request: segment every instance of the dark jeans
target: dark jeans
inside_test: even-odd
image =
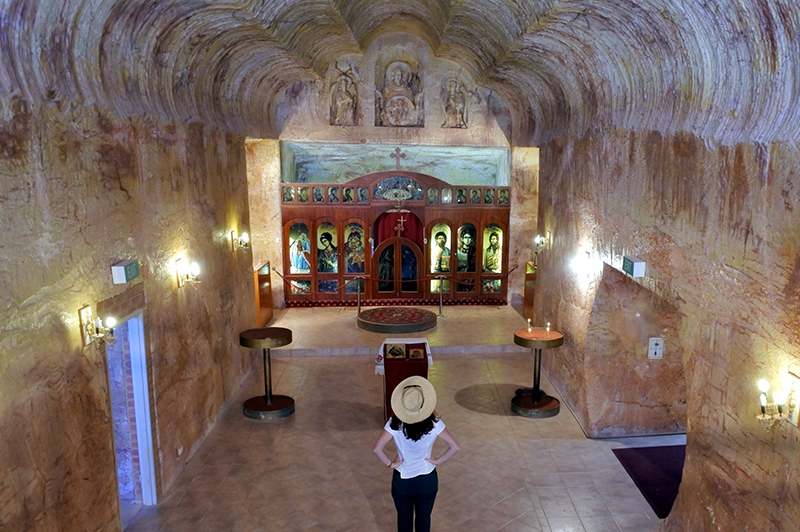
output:
[[[408,479],[402,479],[396,470],[393,475],[391,492],[397,512],[397,532],[430,532],[431,522],[431,514],[438,489],[438,479],[437,470],[427,474]]]

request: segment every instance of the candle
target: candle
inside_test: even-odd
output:
[[[527,320],[528,324],[528,332],[532,331],[531,330],[531,319],[529,319]]]
[[[547,322],[547,324],[546,329],[549,334],[550,331],[550,324],[551,326],[550,322]]]
[[[762,414],[766,414],[766,408],[767,400],[766,395],[765,393],[761,393],[759,402],[761,407],[761,410]]]

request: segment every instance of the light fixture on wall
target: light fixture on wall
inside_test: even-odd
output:
[[[795,395],[796,391],[795,381],[798,377],[794,376],[794,379],[788,379],[789,389],[788,394],[784,388],[779,388],[772,393],[772,402],[768,401],[767,394],[770,388],[770,384],[765,378],[758,381],[757,385],[760,392],[759,398],[760,414],[756,417],[761,422],[764,429],[769,430],[777,424],[781,424],[789,421],[797,425],[797,404]]]
[[[538,235],[538,233],[534,239],[534,260],[533,262],[534,266],[538,266],[538,256],[544,249],[549,249],[550,245],[550,241],[551,233],[547,231],[546,236]]]
[[[241,235],[237,236],[236,231],[232,231],[230,232],[232,251],[234,252],[238,250],[246,251],[250,246],[250,238],[247,232],[242,233]]]
[[[91,307],[87,305],[79,310],[79,314],[83,341],[83,345],[86,346],[98,339],[98,345],[105,343],[110,347],[114,347],[114,342],[116,338],[113,333],[116,325],[116,318],[109,316],[104,321],[99,318],[93,319]]]
[[[551,233],[547,231],[546,236],[538,235],[538,233],[534,239],[535,251],[536,255],[545,249],[550,249]]]
[[[179,287],[189,284],[199,283],[200,265],[196,262],[192,262],[189,264],[187,260],[180,258],[175,261],[177,278]]]

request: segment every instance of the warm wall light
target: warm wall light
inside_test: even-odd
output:
[[[116,319],[109,316],[103,321],[99,318],[93,319],[90,305],[79,309],[80,321],[84,346],[88,345],[98,339],[98,345],[105,343],[110,347],[114,347],[114,342],[116,338],[113,333],[116,325]]]
[[[797,406],[795,395],[796,390],[793,384],[788,393],[782,389],[778,389],[773,392],[773,401],[769,402],[767,396],[770,386],[769,382],[765,378],[758,381],[757,386],[760,392],[759,397],[759,401],[760,413],[757,417],[762,424],[765,430],[769,430],[777,424],[785,423],[794,415],[794,411]]]
[[[236,235],[236,231],[231,231],[230,234],[231,239],[232,251],[241,250],[243,251],[249,249],[250,245],[250,239],[247,231],[238,236]]]
[[[187,260],[180,258],[175,261],[177,278],[179,287],[189,284],[199,283],[200,266],[197,262],[193,262],[189,265]]]
[[[551,232],[547,231],[546,236],[538,235],[534,238],[535,253],[539,254],[542,250],[550,248]]]

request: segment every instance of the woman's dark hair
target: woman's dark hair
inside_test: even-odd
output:
[[[429,417],[419,422],[411,424],[406,424],[394,415],[392,416],[390,426],[392,430],[399,430],[402,425],[403,433],[409,440],[416,441],[420,440],[422,436],[432,431],[434,424],[438,419],[433,412]]]

